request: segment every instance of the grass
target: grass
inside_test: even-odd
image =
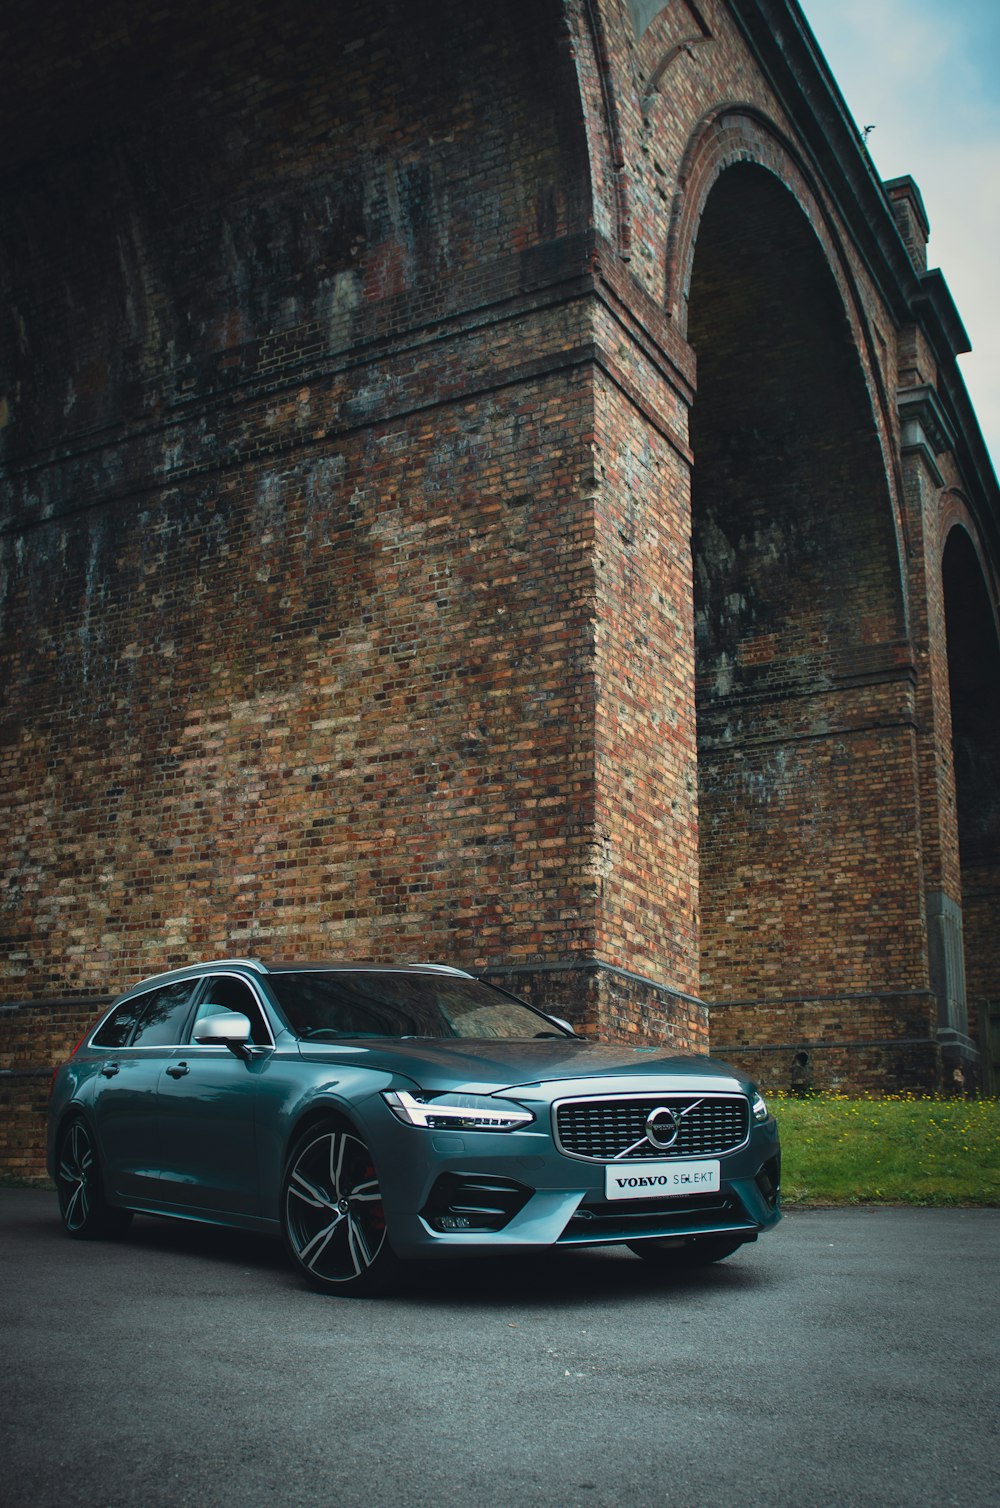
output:
[[[782,1197],[784,1206],[829,1205],[1000,1206],[1000,1101],[901,1097],[854,1099],[834,1094],[799,1099],[771,1092],[767,1099],[779,1120],[783,1148]],[[0,1175],[0,1187],[52,1187],[47,1181],[26,1179]]]
[[[834,1094],[801,1099],[771,1094],[768,1101],[779,1121],[783,1149],[782,1196],[784,1206],[874,1204],[954,1207],[1000,1205],[1000,1101],[893,1096],[882,1099],[854,1099]]]

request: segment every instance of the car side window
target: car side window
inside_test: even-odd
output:
[[[204,999],[198,1010],[198,1016],[210,1015],[212,1005],[241,1013],[249,1018],[251,1025],[251,1042],[256,1045],[271,1046],[272,1040],[261,1007],[251,989],[244,981],[233,975],[220,975],[210,978]]]
[[[130,1045],[146,1047],[168,1045],[179,1045],[183,1040],[186,1018],[196,981],[188,979],[159,989],[147,997],[147,1006]]]
[[[118,1048],[127,1045],[137,1022],[141,1019],[151,999],[159,991],[151,991],[128,999],[118,1006],[105,1020],[93,1039],[93,1046],[104,1048]]]

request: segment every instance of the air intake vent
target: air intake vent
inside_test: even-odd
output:
[[[433,1229],[442,1233],[468,1231],[499,1231],[525,1206],[533,1191],[514,1181],[483,1175],[446,1173],[439,1176],[421,1215]]]

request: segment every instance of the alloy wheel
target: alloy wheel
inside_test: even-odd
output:
[[[133,1212],[109,1204],[104,1194],[97,1148],[92,1133],[83,1120],[78,1117],[70,1122],[59,1142],[56,1160],[56,1181],[60,1212],[65,1230],[70,1236],[80,1239],[112,1238],[123,1234],[131,1222]]]
[[[286,1176],[283,1201],[285,1234],[294,1257],[312,1283],[326,1290],[373,1292],[383,1271],[395,1261],[387,1240],[385,1216],[377,1174],[368,1148],[357,1136],[343,1129],[330,1127],[308,1134],[293,1153]]]
[[[85,1230],[91,1212],[96,1169],[94,1149],[89,1132],[81,1121],[76,1120],[72,1124],[61,1145],[57,1169],[57,1184],[60,1209],[65,1229],[73,1235]]]

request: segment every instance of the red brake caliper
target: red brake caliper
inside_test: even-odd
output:
[[[381,1201],[368,1207],[368,1216],[372,1229],[380,1232],[385,1229],[385,1222],[384,1211]],[[369,1163],[365,1169],[364,1176],[366,1180],[376,1178],[376,1173],[373,1165]]]

